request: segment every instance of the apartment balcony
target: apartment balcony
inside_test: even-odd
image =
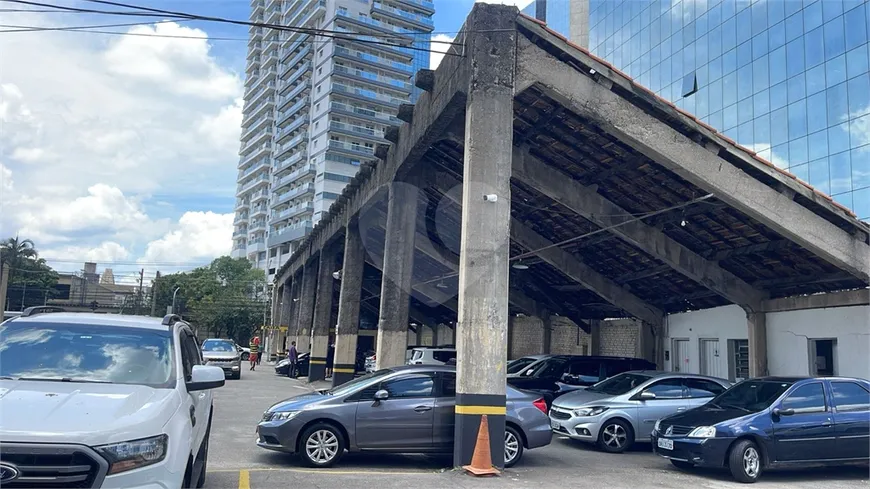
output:
[[[277,165],[273,167],[272,173],[276,176],[285,171],[303,159],[307,157],[307,151],[303,150],[293,154],[288,158],[281,160],[277,161]]]
[[[232,237],[235,238],[246,237],[247,235],[247,229],[240,229],[238,230],[234,230]]]
[[[369,148],[365,146],[341,141],[330,140],[328,147],[333,150],[350,154],[355,156],[372,157],[374,154],[374,148]]]
[[[412,76],[414,73],[412,64],[403,63],[379,56],[341,46],[335,46],[335,55],[355,61],[362,62],[381,69],[388,69],[399,73],[406,76]]]
[[[270,180],[268,175],[264,174],[252,179],[245,183],[238,186],[236,194],[242,194],[248,191],[261,185],[267,185]]]
[[[276,141],[277,143],[281,143],[288,137],[292,135],[294,131],[298,129],[304,125],[308,123],[309,118],[307,113],[304,113],[298,117],[291,123],[278,131]]]
[[[252,208],[249,212],[249,218],[252,219],[259,217],[265,217],[268,213],[268,206],[262,204]]]
[[[259,69],[254,71],[246,72],[246,76],[244,84],[246,91],[250,90],[254,83],[256,83],[259,79]],[[258,63],[255,67],[259,67]]]
[[[271,248],[286,243],[296,241],[303,238],[312,231],[313,227],[312,221],[304,221],[294,225],[288,226],[281,228],[277,228],[272,230],[268,239],[268,246]]]
[[[270,140],[272,136],[273,132],[271,126],[270,126],[256,132],[252,135],[242,138],[247,140],[246,144],[243,148],[243,150],[251,146],[255,146],[259,144],[264,143]]]
[[[281,163],[276,166],[284,166],[284,161],[282,158],[289,152],[298,147],[302,143],[307,141],[308,136],[307,132],[302,132],[288,141],[278,146],[274,154],[274,158],[277,163]]]
[[[316,173],[316,166],[308,164],[310,165],[305,165],[280,178],[275,178],[270,189],[274,192],[277,192],[287,186],[306,176],[314,176]]]
[[[435,7],[434,2],[427,0],[394,0],[400,3],[414,7],[421,8],[426,10],[433,15],[435,12]]]
[[[258,22],[256,19],[261,16],[264,10],[264,3],[260,0],[251,0],[251,13],[248,19],[252,22]]]
[[[265,83],[252,93],[250,95],[246,94],[245,95],[246,100],[250,100],[251,103],[254,104],[264,99],[264,97],[270,96],[274,93],[276,84],[274,80],[272,80]]]
[[[298,85],[295,88],[285,95],[279,98],[277,102],[277,106],[279,110],[283,110],[284,106],[291,102],[298,97],[306,92],[310,89],[310,81],[306,80]]]
[[[326,4],[326,0],[309,0],[300,5],[295,11],[284,17],[285,21],[284,25],[303,27],[317,14],[325,10]]]
[[[254,161],[258,158],[268,154],[271,149],[271,144],[267,142],[255,147],[251,145],[246,146],[241,149],[238,167],[241,168]]]
[[[265,100],[255,104],[247,104],[243,110],[243,117],[242,126],[249,128],[251,123],[255,118],[274,107],[274,103],[270,100]]]
[[[263,46],[262,42],[251,38],[248,44],[248,52],[246,58],[249,62],[259,63],[259,55],[261,52]]]
[[[249,223],[248,230],[249,233],[254,233],[260,231],[265,231],[267,226],[266,220],[260,220],[258,221],[254,221]]]
[[[348,103],[333,101],[330,104],[330,109],[338,112],[342,114],[373,122],[377,122],[394,125],[398,125],[402,123],[396,116],[388,113],[376,111],[360,107],[356,107]]]
[[[384,134],[382,130],[371,129],[367,127],[334,121],[330,121],[330,130],[351,136],[365,138],[380,143],[386,144],[386,142],[383,138]]]
[[[381,88],[389,89],[403,92],[409,97],[413,86],[408,82],[380,75],[369,71],[345,66],[337,65],[333,67],[333,75],[354,82],[360,82],[372,85]]]
[[[300,36],[292,36],[283,42],[283,47],[280,53],[281,60],[283,62],[295,52],[301,45],[309,40],[310,36],[309,34],[304,34]],[[292,41],[293,42],[288,43],[291,39],[296,39]]]
[[[337,32],[349,34],[347,39],[342,39],[342,42],[346,42],[361,49],[368,49],[386,53],[390,55],[398,56],[407,58],[411,61],[419,51],[395,44],[387,41],[400,42],[410,46],[412,42],[410,39],[400,38],[384,39],[384,37],[361,34],[354,30],[337,24],[334,28]]]
[[[309,103],[309,97],[306,96],[300,99],[294,104],[285,110],[283,110],[277,114],[279,127],[290,120],[299,113],[299,111],[307,107]]]
[[[386,94],[382,94],[375,91],[356,87],[352,87],[341,83],[333,82],[331,85],[331,89],[336,92],[340,93],[344,95],[360,99],[368,103],[374,102],[383,104],[395,109],[401,104],[407,102],[407,100]]]
[[[239,174],[237,178],[237,183],[240,183],[244,180],[250,175],[260,170],[264,170],[271,167],[271,163],[269,158],[262,158],[251,166],[243,170],[240,170]]]
[[[274,79],[276,74],[276,69],[265,69],[265,65],[261,63],[264,68],[260,70],[259,79],[249,88],[255,95],[259,89],[264,86],[265,83],[271,81],[274,83]]]
[[[431,16],[411,13],[391,6],[386,5],[376,0],[372,5],[371,13],[377,13],[391,18],[397,20],[407,22],[419,29],[428,32],[434,31],[434,22]]]
[[[256,40],[261,41],[264,34],[265,28],[261,27],[251,26],[249,29],[250,40]],[[262,21],[258,22],[262,24]]]
[[[337,16],[355,23],[389,33],[395,33],[405,35],[412,39],[421,33],[420,31],[397,26],[392,26],[384,22],[379,21],[368,16],[364,17],[354,16],[347,12],[338,10],[336,13]]]
[[[295,87],[296,82],[302,77],[311,73],[312,69],[312,64],[309,59],[302,63],[303,64],[296,65],[280,75],[282,80],[279,92],[281,95],[285,95],[289,90]],[[290,76],[284,76],[289,72]]]
[[[234,225],[238,225],[240,223],[247,223],[249,216],[247,213],[241,213],[243,214],[236,215],[233,222]]]
[[[245,199],[237,199],[235,209],[234,209],[236,212],[244,210],[249,208],[250,202],[249,200]]]
[[[275,46],[268,54],[263,56],[261,62],[262,68],[268,68],[272,67],[277,64],[278,58],[277,53],[277,49]],[[275,41],[269,41],[269,42],[264,50],[269,48],[269,45],[275,44]],[[271,69],[271,74],[275,73],[275,69]]]
[[[241,137],[242,140],[250,140],[261,131],[268,129],[270,129],[275,120],[271,113],[267,113],[256,118],[249,122],[246,128],[244,128]]]
[[[269,198],[269,188],[264,188],[254,193],[249,196],[250,202],[252,206],[261,202],[266,202]]]
[[[273,212],[272,217],[269,223],[271,225],[293,218],[306,213],[313,213],[314,209],[313,203],[309,202],[295,205],[277,213]]]
[[[247,242],[246,250],[248,254],[256,253],[266,251],[266,241],[264,237],[259,237],[257,238],[249,239]]]
[[[312,53],[312,48],[310,44],[306,44],[302,49],[295,53],[289,49],[283,51],[282,56],[282,61],[285,65],[290,67],[294,66],[307,56]],[[292,55],[288,61],[287,59],[287,55]],[[294,46],[298,44],[295,42]],[[282,74],[286,72],[286,69]]]
[[[309,183],[296,188],[280,195],[276,194],[273,198],[271,204],[271,208],[274,208],[301,196],[314,193],[314,183]]]

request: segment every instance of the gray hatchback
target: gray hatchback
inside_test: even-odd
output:
[[[336,463],[345,451],[374,451],[400,453],[451,453],[454,445],[455,368],[450,366],[423,365],[398,367],[380,370],[356,379],[332,390],[305,394],[282,401],[267,409],[257,427],[258,447],[299,454],[309,466],[327,467]],[[507,402],[504,459],[507,467],[517,464],[525,450],[549,445],[552,435],[545,404],[540,396],[517,390],[507,385]]]

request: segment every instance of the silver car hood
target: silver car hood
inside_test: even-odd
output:
[[[599,404],[603,401],[609,401],[615,397],[618,397],[610,394],[591,392],[585,389],[581,389],[563,395],[557,398],[553,403],[553,407],[573,409],[593,404]]]
[[[229,352],[207,351],[202,352],[204,360],[233,360],[239,356],[239,352]]]

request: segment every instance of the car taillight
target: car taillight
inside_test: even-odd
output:
[[[536,407],[540,410],[545,414],[549,413],[548,412],[546,401],[542,398],[539,399],[534,401],[533,404]]]

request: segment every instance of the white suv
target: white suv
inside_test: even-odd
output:
[[[188,324],[172,314],[161,319],[135,316],[59,312],[56,308],[37,307],[25,310],[20,316],[0,324],[0,485],[6,487],[171,488],[204,486],[212,412],[212,390],[225,384],[222,368],[203,365],[198,342]]]
[[[412,351],[410,358],[407,362],[408,365],[444,365],[451,361],[456,359],[456,352],[455,348],[449,347],[414,347]]]

